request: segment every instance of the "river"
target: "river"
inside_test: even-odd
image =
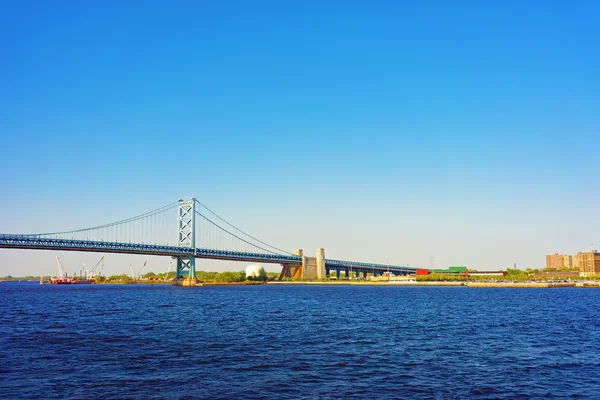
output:
[[[421,399],[597,397],[600,387],[600,289],[471,289],[464,287],[403,287],[271,285],[180,288],[162,285],[43,285],[28,283],[1,283],[0,288],[0,397],[61,399],[70,398],[156,399],[237,398],[394,398]]]

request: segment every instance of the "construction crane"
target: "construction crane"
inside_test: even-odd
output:
[[[60,261],[60,260],[58,256],[56,257],[58,272],[58,278],[66,278],[66,272],[65,272],[62,264]]]
[[[145,261],[142,268],[140,270],[138,274],[138,276],[140,280],[142,279],[142,275],[147,263],[147,261]]]
[[[84,268],[85,274],[86,279],[91,279],[93,278],[96,271],[96,270],[103,260],[104,259],[104,255],[91,269],[87,267],[87,266],[83,261],[82,264]]]
[[[95,274],[98,267],[103,263],[104,257],[103,255],[98,262],[89,270],[90,278],[93,278],[94,274]]]
[[[63,266],[58,256],[56,257],[58,272],[58,276],[56,280],[51,280],[55,283],[64,283],[68,281],[67,274],[65,271]]]
[[[171,270],[172,265],[172,261],[171,261],[168,268],[167,272],[165,276],[165,281],[168,280],[168,276]]]

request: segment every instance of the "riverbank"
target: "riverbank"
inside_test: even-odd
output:
[[[465,286],[472,288],[552,288],[571,287],[575,287],[575,283],[569,283],[559,282],[553,283],[531,282],[498,282],[488,283],[474,282],[470,282]]]
[[[330,285],[373,286],[464,286],[464,282],[427,282],[405,281],[364,281],[358,280],[356,281],[270,281],[266,284],[273,285]]]
[[[321,285],[372,286],[428,286],[435,287],[448,286],[452,287],[463,286],[473,288],[567,288],[600,288],[600,282],[460,282],[438,281],[414,282],[416,281],[311,281],[269,281],[268,285]]]
[[[441,281],[359,281],[343,281],[269,281],[265,282],[257,281],[227,282],[200,282],[193,286],[230,286],[267,285],[289,285],[294,286],[301,285],[324,286],[397,286],[409,287],[411,286],[426,287],[459,287],[461,286],[473,288],[580,288],[600,288],[600,282],[596,281],[580,282],[463,282]],[[141,281],[133,282],[106,281],[94,283],[102,285],[173,285],[173,281]],[[38,283],[38,281],[18,281],[0,281],[5,284],[12,283]]]

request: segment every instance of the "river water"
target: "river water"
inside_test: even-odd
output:
[[[600,289],[472,289],[461,287],[280,286],[271,285],[182,288],[160,285],[79,285],[57,286],[3,282],[0,286],[0,398],[88,399],[93,398],[129,399],[264,398],[405,398],[409,399],[522,398],[598,398],[600,394]]]

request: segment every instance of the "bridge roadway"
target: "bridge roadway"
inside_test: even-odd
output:
[[[273,254],[267,254],[198,248],[187,248],[183,247],[148,244],[122,243],[96,241],[44,238],[28,235],[0,235],[0,248],[13,249],[48,250],[116,253],[163,256],[180,257],[188,257],[193,256],[197,258],[236,261],[288,264],[302,263],[302,257],[297,255]],[[327,270],[366,272],[381,273],[389,271],[395,274],[415,274],[415,268],[411,267],[325,259],[325,266]]]

